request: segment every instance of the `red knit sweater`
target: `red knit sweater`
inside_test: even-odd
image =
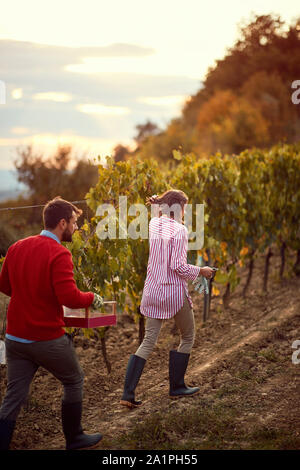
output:
[[[11,297],[8,308],[7,319],[7,334],[35,341],[56,339],[64,334],[63,305],[72,308],[84,308],[90,306],[94,299],[94,294],[90,292],[81,292],[76,286],[73,273],[73,264],[70,251],[53,239],[42,235],[36,235],[18,241],[9,247],[0,275],[0,291]]]

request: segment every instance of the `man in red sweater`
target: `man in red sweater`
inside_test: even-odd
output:
[[[76,286],[73,273],[73,264],[70,251],[60,243],[64,241],[72,241],[72,235],[77,228],[77,220],[82,211],[68,201],[56,197],[45,205],[43,213],[44,230],[38,235],[29,237],[18,241],[9,247],[0,275],[0,291],[11,297],[7,314],[6,347],[7,369],[7,391],[0,409],[0,450],[8,449],[21,406],[28,394],[30,384],[40,365],[53,374],[65,386],[61,409],[63,430],[66,440],[66,449],[71,450],[97,446],[103,436],[99,433],[91,435],[84,434],[81,425],[83,380],[84,376],[80,366],[71,340],[64,330],[63,305],[70,308],[100,307],[103,303],[102,297],[91,292],[81,292]]]

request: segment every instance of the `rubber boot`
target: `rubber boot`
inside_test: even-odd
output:
[[[0,450],[9,450],[9,447],[12,437],[16,422],[16,421],[12,420],[8,420],[0,419]]]
[[[171,350],[169,354],[169,377],[170,387],[169,394],[170,398],[177,398],[186,396],[190,396],[194,395],[201,390],[197,387],[188,387],[185,385],[184,378],[186,370],[188,365],[190,354],[184,353],[179,352],[175,350]]]
[[[72,450],[90,448],[96,447],[100,442],[103,436],[99,433],[93,434],[84,434],[81,424],[82,408],[82,402],[69,403],[62,401],[62,406],[61,410],[62,414],[62,424],[63,430],[66,440],[66,450]]]
[[[121,405],[127,406],[130,408],[134,408],[142,405],[142,401],[135,401],[135,389],[138,383],[144,368],[146,361],[145,359],[133,354],[130,357],[127,366],[123,393],[122,398],[120,402]]]

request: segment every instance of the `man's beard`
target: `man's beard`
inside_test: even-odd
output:
[[[62,235],[62,241],[65,242],[72,242],[72,234],[69,230],[69,229],[66,228]]]

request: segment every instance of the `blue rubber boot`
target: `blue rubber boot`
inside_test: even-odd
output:
[[[81,424],[82,406],[82,402],[70,403],[62,401],[62,406],[61,410],[62,414],[62,422],[63,430],[66,440],[66,450],[77,450],[81,449],[94,448],[98,446],[103,436],[99,433],[91,434],[84,434]]]
[[[127,367],[125,379],[124,388],[122,398],[120,402],[121,405],[127,406],[130,408],[134,408],[142,405],[142,401],[135,401],[135,389],[138,383],[144,368],[146,361],[145,359],[133,354],[130,356]]]
[[[0,450],[9,450],[9,447],[12,437],[16,422],[17,421],[0,419]]]
[[[170,387],[169,394],[170,398],[176,398],[188,396],[193,396],[201,390],[197,387],[186,387],[184,380],[184,376],[188,365],[190,354],[184,353],[179,352],[175,350],[171,350],[169,354],[169,377]]]

